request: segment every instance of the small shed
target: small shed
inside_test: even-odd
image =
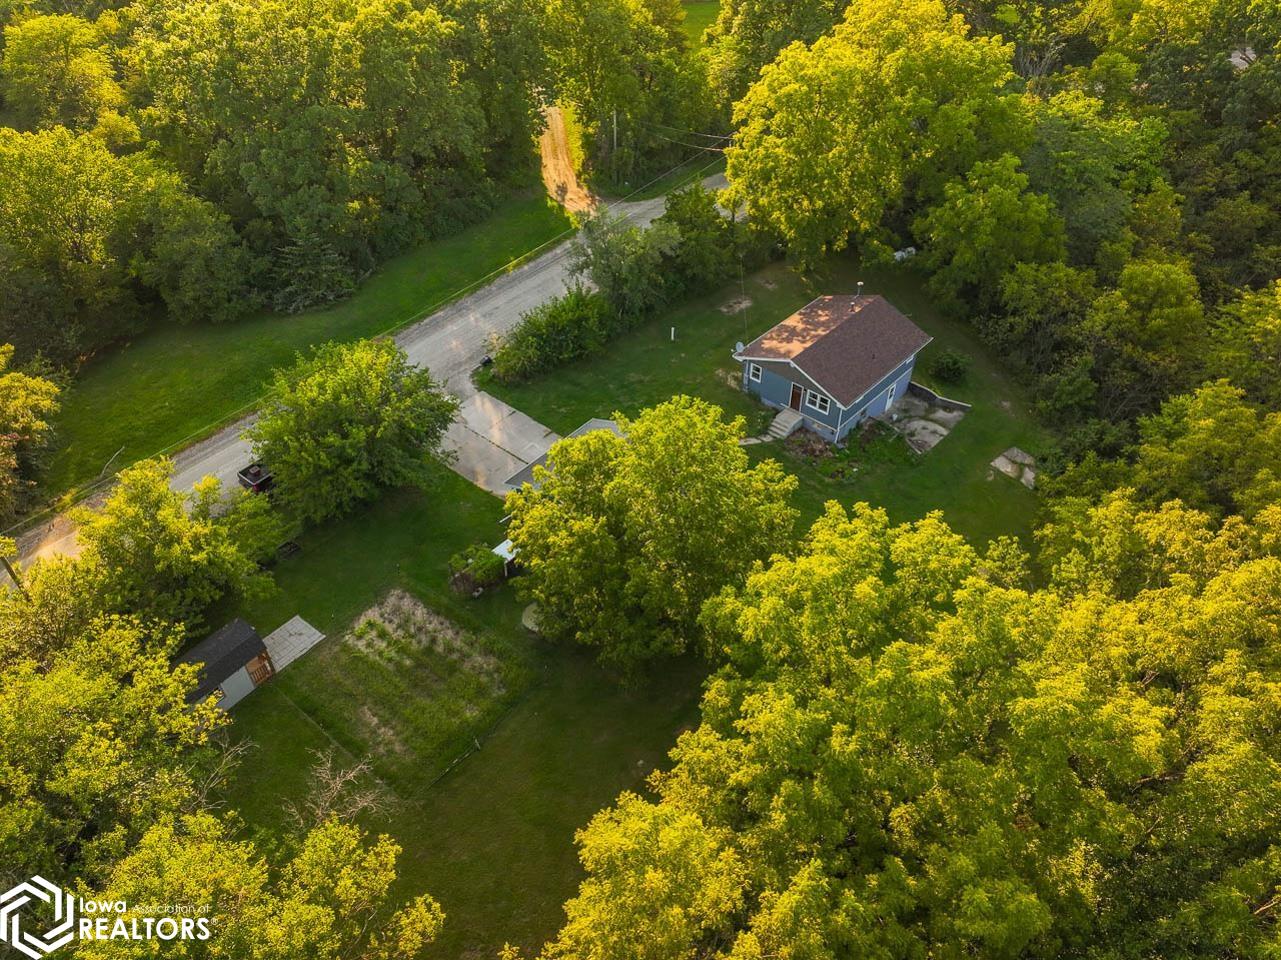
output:
[[[189,698],[192,703],[202,701],[212,695],[216,696],[218,706],[229,709],[274,675],[275,667],[263,640],[252,626],[243,619],[237,618],[211,634],[179,657],[178,663],[200,664],[198,686]]]
[[[544,454],[531,461],[506,480],[507,486],[512,489],[518,489],[526,483],[537,486],[534,480],[534,471],[536,467],[545,466],[547,461],[547,453]],[[607,430],[619,436],[622,435],[616,420],[601,418],[592,418],[577,428],[563,439],[573,439],[600,430]]]

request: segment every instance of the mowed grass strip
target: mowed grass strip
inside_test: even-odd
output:
[[[925,455],[871,456],[851,475],[838,478],[777,442],[749,447],[750,457],[777,459],[801,481],[795,502],[801,511],[802,529],[820,514],[829,499],[848,505],[863,500],[885,508],[895,523],[916,519],[940,509],[949,523],[977,543],[1002,535],[1029,536],[1039,504],[1035,493],[992,470],[989,462],[1011,445],[1037,454],[1048,436],[1035,421],[1029,399],[964,322],[944,316],[931,301],[918,274],[907,268],[863,266],[849,258],[834,258],[813,274],[801,275],[781,264],[771,265],[708,296],[690,301],[611,342],[599,353],[528,383],[508,386],[482,376],[484,388],[563,435],[590,418],[620,411],[629,415],[684,392],[720,405],[730,415],[745,415],[750,434],[762,433],[773,414],[740,390],[740,367],[731,359],[736,342],[748,342],[821,293],[852,292],[861,279],[868,294],[882,294],[936,339],[921,354],[913,378],[975,407],[941,443]],[[931,359],[945,349],[961,350],[973,359],[966,381],[956,386],[932,383]]]
[[[429,242],[383,265],[351,298],[331,307],[288,316],[264,311],[234,323],[189,325],[159,319],[153,329],[91,363],[66,392],[56,423],[57,437],[41,492],[53,498],[96,479],[110,460],[113,470],[202,433],[261,396],[272,369],[289,363],[297,352],[330,340],[348,341],[379,334],[456,295],[458,291],[571,228],[563,210],[538,191],[507,199],[489,218],[450,237]]]
[[[235,707],[232,735],[256,745],[233,777],[227,800],[254,836],[276,844],[290,827],[285,804],[303,798],[316,751],[332,749],[349,765],[367,757],[395,800],[387,815],[370,819],[364,826],[393,836],[403,847],[397,896],[431,892],[449,914],[441,939],[426,957],[494,957],[506,940],[534,951],[563,921],[562,904],[580,880],[573,833],[623,790],[643,790],[645,779],[664,759],[680,730],[695,723],[704,665],[692,659],[662,664],[653,675],[625,689],[595,665],[590,651],[557,647],[529,635],[520,624],[521,606],[508,586],[474,598],[458,596],[447,585],[447,557],[472,541],[499,542],[502,502],[442,468],[431,491],[396,491],[361,513],[303,534],[300,554],[276,566],[277,593],[254,603],[227,606],[211,619],[214,626],[242,614],[264,634],[297,613],[328,634],[327,640]],[[342,639],[359,617],[396,589],[422,602],[471,637],[487,664],[478,668],[471,655],[407,652],[401,642],[355,656]],[[482,747],[433,785],[427,785],[445,762],[471,748],[478,738]],[[492,664],[500,665],[502,689],[495,697]],[[361,718],[367,706],[387,729]]]
[[[715,22],[719,14],[720,4],[719,0],[684,0],[683,4],[685,15],[683,26],[687,35],[695,45],[702,45],[704,33],[709,26]]]

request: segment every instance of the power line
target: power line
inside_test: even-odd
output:
[[[636,119],[631,121],[640,125],[650,127],[656,129],[663,129],[673,133],[706,138],[719,141],[726,141],[734,139],[737,134],[719,135],[684,129],[664,124],[659,124],[648,121]]]
[[[576,233],[576,228],[570,228],[510,260],[501,266],[470,282],[425,307],[416,308],[412,314],[365,339],[384,336],[398,331],[428,317],[436,311],[521,265],[547,248]],[[4,536],[16,536],[35,527],[44,517],[55,516],[113,482],[118,472],[63,495],[58,503],[52,504],[17,521],[0,532]],[[251,400],[149,455],[135,460],[134,464],[183,449],[190,442],[227,427],[274,395],[274,391],[268,390]],[[691,161],[686,158],[618,200],[601,206],[607,211],[613,205],[627,202]],[[694,172],[693,176],[699,176],[719,161],[713,161]]]
[[[668,142],[677,144],[691,149],[700,150],[708,152],[723,153],[725,149],[724,147],[716,147],[701,145],[687,143],[664,136],[661,134],[652,134],[657,138]]]

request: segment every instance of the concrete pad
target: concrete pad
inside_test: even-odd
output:
[[[924,400],[912,394],[908,394],[896,400],[893,411],[906,419],[924,418],[930,414],[930,405]]]
[[[941,425],[949,431],[955,427],[966,415],[966,410],[947,409],[939,407],[932,408],[927,416],[929,420]]]
[[[914,419],[898,424],[898,430],[911,446],[919,452],[926,452],[935,446],[948,435],[949,429],[930,420],[920,419]]]
[[[1012,447],[1003,452],[1003,456],[1010,461],[1022,466],[1031,467],[1035,465],[1035,457],[1016,447]]]
[[[298,659],[324,639],[324,634],[298,616],[296,616],[264,638],[263,642],[277,672]]]
[[[486,393],[478,392],[467,397],[460,406],[459,417],[447,431],[443,447],[454,455],[452,466],[455,471],[489,492],[502,496],[512,488],[505,482],[526,464],[544,455],[559,438],[557,434],[521,412]]]
[[[991,462],[991,466],[1006,476],[1012,479],[1020,479],[1022,474],[1022,467],[1014,463],[1002,454]]]
[[[509,489],[505,480],[523,466],[525,461],[515,455],[499,447],[456,420],[447,431],[442,445],[445,451],[453,455],[449,465],[454,471],[483,489],[503,497]]]
[[[544,454],[560,437],[548,428],[520,411],[486,393],[479,392],[463,400],[458,416],[464,425],[493,444],[527,462]]]

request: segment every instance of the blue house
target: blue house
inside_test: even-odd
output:
[[[858,295],[821,296],[747,345],[737,347],[734,357],[743,365],[743,388],[772,408],[795,411],[807,429],[838,443],[865,419],[885,413],[908,390],[917,355],[933,339],[882,297]]]

